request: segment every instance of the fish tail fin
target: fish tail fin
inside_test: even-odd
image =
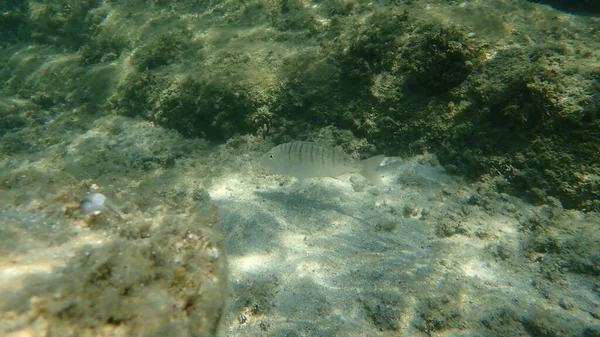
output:
[[[366,159],[360,162],[362,164],[362,168],[360,174],[368,180],[375,185],[380,185],[382,182],[380,175],[377,173],[377,169],[383,160],[385,155],[378,155],[373,157]]]

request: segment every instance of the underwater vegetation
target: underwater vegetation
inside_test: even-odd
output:
[[[227,270],[220,237],[212,228],[218,219],[218,210],[203,189],[190,190],[190,195],[179,195],[178,204],[156,198],[157,191],[146,184],[143,189],[128,189],[128,198],[117,197],[111,188],[103,189],[87,180],[83,181],[62,173],[48,173],[33,169],[21,172],[17,175],[2,173],[2,204],[16,206],[3,208],[0,226],[0,264],[3,270],[0,309],[0,334],[4,336],[28,335],[33,336],[72,336],[84,334],[122,336],[136,335],[151,336],[214,336],[224,313],[227,294]]]
[[[494,20],[489,24],[496,29],[495,41],[483,34],[475,35],[464,27],[434,20],[425,21],[405,7],[390,4],[373,8],[362,2],[342,2],[323,5],[312,11],[294,2],[269,3],[257,1],[238,9],[227,9],[232,17],[254,17],[258,23],[274,26],[268,31],[244,30],[246,23],[233,21],[228,24],[239,29],[190,34],[187,30],[173,30],[167,35],[154,35],[143,41],[131,56],[136,67],[127,73],[104,107],[104,112],[143,117],[179,131],[186,136],[221,141],[234,135],[251,133],[268,136],[278,142],[294,139],[309,139],[327,128],[335,131],[334,143],[341,145],[363,140],[372,146],[357,149],[364,156],[378,152],[405,155],[427,152],[436,153],[449,170],[473,178],[488,175],[500,176],[498,189],[524,197],[536,203],[544,203],[547,196],[557,197],[567,209],[598,210],[598,183],[597,144],[600,139],[597,116],[599,107],[593,97],[600,90],[596,84],[598,65],[592,62],[597,50],[591,39],[569,40],[574,32],[548,22],[548,35],[536,36],[536,45],[526,45],[524,36],[509,37],[502,26],[509,24]],[[165,23],[193,24],[184,20],[164,17]],[[590,32],[582,28],[580,33],[591,38]],[[509,44],[521,44],[520,48],[510,48]],[[335,130],[350,130],[349,135]],[[184,68],[189,71],[176,76]]]
[[[5,64],[8,90],[47,109],[61,105],[84,106],[83,114],[105,113],[141,117],[189,136],[220,142],[236,135],[256,134],[272,138],[277,143],[297,139],[312,139],[324,130],[333,131],[333,143],[364,157],[377,152],[402,155],[435,152],[450,171],[475,179],[485,175],[498,176],[499,190],[528,198],[533,203],[545,203],[548,196],[557,197],[565,207],[587,211],[599,210],[598,126],[598,96],[597,30],[585,28],[585,22],[571,28],[552,18],[551,10],[534,12],[540,27],[528,35],[510,35],[509,25],[517,25],[518,5],[504,9],[514,14],[503,19],[480,15],[482,22],[470,20],[462,23],[428,17],[411,1],[390,1],[375,5],[360,1],[335,1],[307,7],[297,1],[276,1],[226,2],[220,5],[219,14],[205,14],[208,3],[182,2],[108,1],[5,2],[7,10],[0,21],[7,41],[35,42],[46,46],[23,52]],[[16,126],[30,123],[22,110],[7,110],[3,129],[9,131]],[[475,8],[436,4],[450,15],[476,15],[486,7]],[[57,57],[62,47],[70,56]],[[369,145],[348,148],[357,142]],[[151,20],[142,13],[155,13]]]

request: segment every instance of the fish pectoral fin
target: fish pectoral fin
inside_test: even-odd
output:
[[[334,176],[331,178],[333,178],[340,181],[345,181],[352,175],[349,173],[346,173],[342,174],[338,176]]]

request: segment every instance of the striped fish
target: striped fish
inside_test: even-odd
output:
[[[311,177],[337,177],[344,174],[353,173],[359,173],[375,185],[381,183],[381,179],[376,170],[383,160],[384,156],[380,155],[361,161],[354,161],[342,151],[329,147],[310,142],[294,141],[276,146],[261,157],[260,161],[262,165],[272,171],[280,174],[294,176],[300,179]]]

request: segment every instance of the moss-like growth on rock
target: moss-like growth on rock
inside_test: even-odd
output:
[[[188,137],[201,137],[213,140],[222,140],[235,134],[249,131],[249,125],[246,117],[249,112],[254,110],[252,101],[247,97],[244,89],[218,79],[204,80],[198,80],[190,76],[175,79],[170,82],[166,79],[160,79],[147,71],[142,73],[133,73],[112,97],[106,107],[108,111],[130,116],[141,115],[156,123],[176,130]]]
[[[133,64],[140,70],[149,70],[175,62],[180,54],[180,53],[184,51],[189,43],[189,33],[175,32],[167,32],[159,35],[143,46],[134,54]]]
[[[581,95],[567,87],[570,80],[559,70],[560,52],[549,48],[541,48],[528,53],[513,51],[499,55],[468,82],[466,94],[471,100],[471,104],[463,109],[451,106],[451,113],[455,113],[455,127],[446,134],[440,154],[443,162],[450,163],[471,174],[477,175],[495,170],[508,177],[509,185],[501,187],[506,191],[522,195],[535,188],[540,189],[548,194],[559,198],[565,207],[587,210],[596,210],[600,207],[598,189],[600,183],[593,173],[599,169],[595,155],[600,138],[599,124],[597,120],[598,108],[589,98],[580,97],[578,102],[568,96]]]
[[[154,74],[149,71],[135,72],[129,75],[123,83],[119,85],[118,91],[109,98],[104,110],[114,113],[131,117],[138,116],[149,118],[149,112],[152,108],[151,101],[157,87],[159,81]]]
[[[351,131],[353,136],[374,145],[363,148],[397,156],[436,152],[447,169],[476,179],[485,174],[501,175],[507,180],[500,190],[524,196],[536,195],[536,203],[544,203],[548,196],[558,197],[565,207],[586,210],[600,210],[598,150],[600,139],[598,92],[597,39],[598,29],[574,21],[568,30],[560,20],[547,20],[543,26],[531,26],[531,36],[525,36],[524,27],[506,17],[493,19],[493,40],[485,29],[473,29],[489,23],[483,19],[472,26],[464,19],[484,10],[508,11],[517,16],[532,6],[499,8],[482,5],[456,6],[445,1],[431,1],[432,8],[425,11],[413,1],[368,2],[345,0],[310,5],[294,0],[231,2],[215,6],[211,3],[154,1],[149,6],[143,1],[30,1],[21,3],[7,2],[3,34],[41,43],[72,51],[72,59],[56,58],[33,48],[19,53],[23,68],[7,62],[7,89],[47,109],[63,103],[101,105],[112,82],[108,77],[116,71],[127,74],[121,82],[105,106],[107,111],[129,116],[139,116],[181,132],[186,136],[221,141],[235,134],[254,133],[278,141],[315,138],[323,128]],[[447,10],[464,16],[446,21]],[[139,24],[139,29],[128,30],[127,19]],[[102,76],[91,76],[99,67],[106,62]],[[74,80],[89,75],[84,85]],[[80,68],[65,65],[79,60]],[[52,66],[33,74],[51,61]]]
[[[28,36],[34,41],[40,43],[47,43],[61,45],[69,48],[76,49],[84,45],[92,36],[98,32],[98,25],[106,15],[105,11],[97,9],[101,2],[100,0],[69,0],[67,1],[29,1],[29,16],[27,19],[26,28]]]
[[[0,2],[0,7],[2,11],[0,18],[0,39],[3,43],[10,42],[14,42],[22,34],[21,30],[26,21],[28,9],[28,2],[20,0],[6,0]]]
[[[359,83],[364,84],[371,84],[374,75],[384,72],[390,72],[394,70],[399,52],[400,43],[403,36],[411,28],[414,21],[410,20],[407,12],[399,13],[395,11],[382,10],[374,13],[364,23],[356,22],[350,31],[352,35],[348,39],[348,46],[342,53],[340,58],[343,71],[343,79],[345,84]]]
[[[400,55],[402,59],[411,60],[402,68],[406,68],[407,76],[407,85],[413,90],[421,92],[438,94],[443,93],[461,84],[475,67],[477,53],[476,44],[471,42],[465,32],[456,27],[450,26],[442,26],[435,24],[426,24],[417,31],[413,32],[414,36],[403,49]]]
[[[192,201],[188,194],[176,200],[186,206],[172,207],[160,202],[160,219],[148,217],[151,212],[143,212],[132,203],[138,198],[125,201],[108,194],[108,198],[119,203],[119,210],[127,220],[113,217],[108,210],[86,215],[77,209],[74,190],[59,194],[65,174],[52,175],[33,171],[28,173],[28,178],[35,182],[36,189],[16,183],[9,191],[3,190],[3,202],[19,196],[38,200],[37,209],[22,209],[7,216],[0,247],[5,255],[8,248],[21,267],[30,268],[33,272],[12,274],[0,304],[0,333],[4,336],[30,333],[37,336],[54,334],[62,336],[96,334],[154,336],[216,336],[227,299],[227,271],[223,248],[219,244],[220,236],[209,229],[217,220],[217,209],[208,198]],[[144,189],[133,193],[152,193],[148,183]],[[12,240],[5,237],[6,232],[20,234]],[[28,253],[36,256],[35,267],[27,257]],[[2,181],[8,181],[10,174],[3,174]],[[41,195],[37,189],[52,191]],[[53,230],[48,230],[47,221],[51,222]],[[27,224],[28,231],[21,230]],[[74,207],[65,206],[75,202]]]
[[[153,109],[150,115],[151,119],[161,124],[175,129],[187,136],[200,136],[215,140],[223,140],[239,132],[247,131],[245,115],[252,110],[251,103],[245,94],[244,89],[218,79],[200,81],[189,77],[184,77],[183,79],[172,82],[168,88],[162,90],[160,96],[155,99]]]
[[[80,49],[83,63],[87,65],[92,64],[114,61],[118,59],[124,51],[130,46],[128,41],[124,38],[120,36],[110,36],[101,34],[99,35],[95,35],[90,39],[89,43],[87,43]]]

